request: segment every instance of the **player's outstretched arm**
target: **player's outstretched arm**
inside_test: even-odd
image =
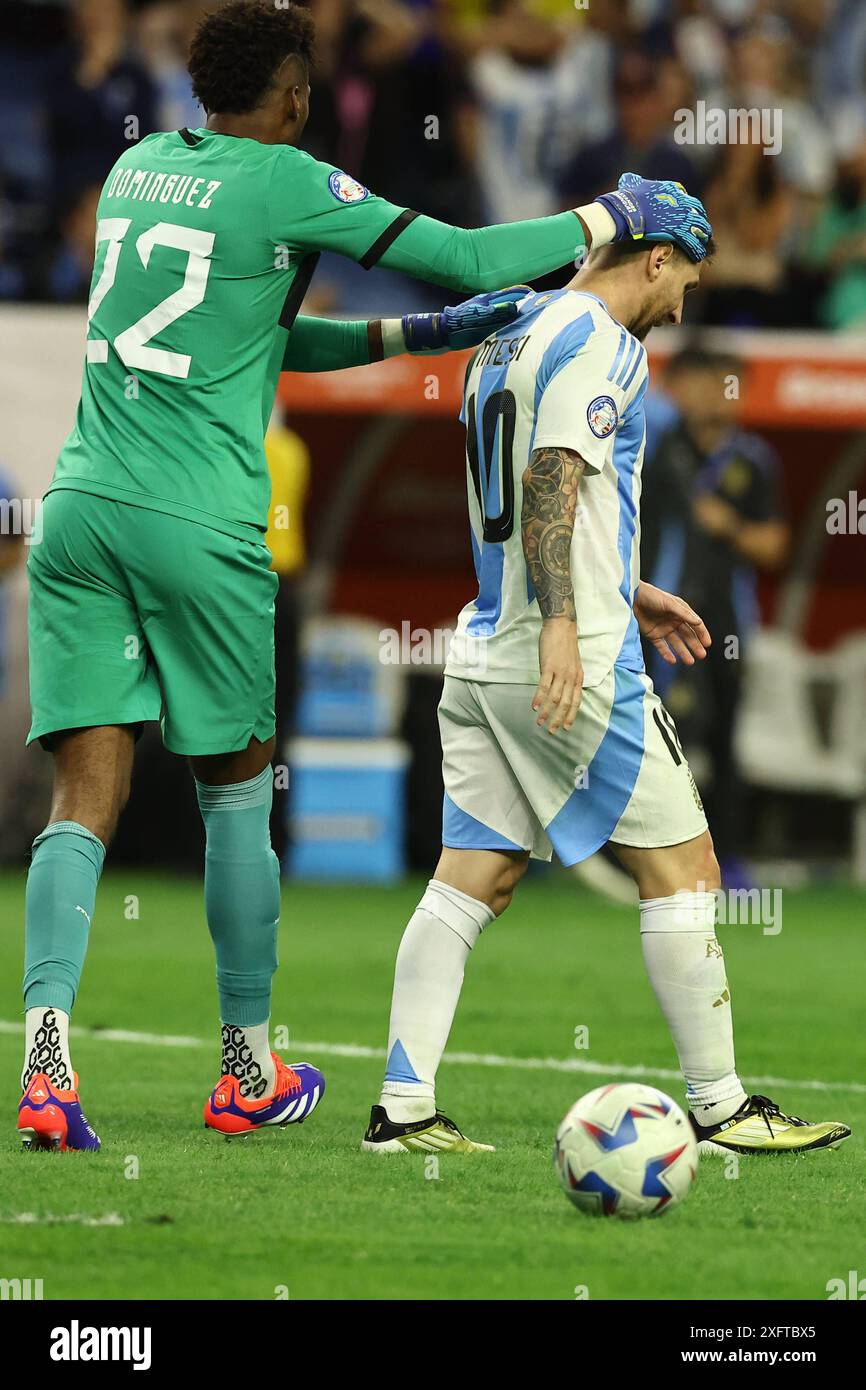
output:
[[[455,227],[426,216],[416,216],[383,252],[378,263],[387,268],[451,288],[483,292],[514,280],[531,280],[571,264],[586,247],[605,245],[618,237],[615,219],[599,201],[579,209],[532,220],[473,229]],[[623,226],[623,236],[631,235]]]
[[[300,316],[294,321],[285,349],[281,370],[297,372],[324,372],[362,365],[400,354],[432,355],[476,346],[497,329],[513,321],[517,314],[517,304],[530,291],[522,285],[484,294],[438,312],[404,315],[401,319],[346,321]]]
[[[344,172],[288,146],[276,161],[270,192],[270,235],[275,245],[296,248],[312,257],[323,251],[337,252],[368,268],[379,265],[454,289],[483,292],[550,273],[572,262],[584,248],[631,237],[632,230],[617,206],[608,207],[599,199],[578,209],[530,220],[475,229],[459,228],[399,206],[376,195]]]
[[[382,351],[377,352],[376,344],[381,342],[378,332],[379,321],[345,321],[298,315],[293,324],[285,346],[281,370],[287,372],[327,372],[365,364],[379,359]]]
[[[627,172],[620,177],[617,190],[599,196],[591,204],[551,217],[472,230],[450,228],[429,218],[415,218],[381,255],[381,264],[440,283],[482,290],[515,278],[531,279],[565,265],[583,247],[598,247],[617,240],[676,241],[695,262],[704,259],[712,247],[712,229],[702,204],[688,195],[683,185],[670,181],[652,181]],[[575,239],[575,222],[580,231]]]
[[[549,733],[571,729],[581,701],[583,673],[579,653],[575,602],[571,573],[570,551],[576,516],[578,485],[586,464],[579,454],[567,448],[548,447],[535,450],[524,473],[521,530],[524,555],[543,620],[539,646],[540,678],[532,703],[539,726],[547,726]]]

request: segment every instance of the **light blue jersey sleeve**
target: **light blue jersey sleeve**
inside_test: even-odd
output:
[[[581,320],[574,321],[572,342],[564,347],[545,380],[544,362],[538,376],[544,388],[539,392],[534,447],[568,448],[578,453],[585,461],[587,474],[598,474],[612,457],[618,433],[633,401],[645,385],[647,374],[646,352],[638,340],[610,319],[601,325],[589,313],[590,324],[581,330]]]

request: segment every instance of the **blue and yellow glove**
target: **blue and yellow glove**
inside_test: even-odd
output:
[[[674,243],[684,251],[693,262],[700,262],[706,257],[708,244],[712,236],[712,228],[702,203],[687,193],[683,185],[677,182],[647,180],[634,173],[625,173],[619,178],[617,191],[601,195],[595,200],[606,208],[616,223],[616,241],[627,239]]]
[[[401,321],[406,351],[410,353],[430,353],[475,347],[497,329],[513,321],[518,315],[517,303],[532,292],[527,286],[516,286],[507,289],[479,294],[458,305],[445,308],[440,312],[404,315]]]

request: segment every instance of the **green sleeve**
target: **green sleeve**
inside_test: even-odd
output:
[[[367,321],[344,321],[304,316],[298,316],[290,330],[280,370],[296,372],[326,372],[370,363]]]
[[[333,166],[316,160],[302,151],[285,145],[278,153],[272,173],[269,194],[270,236],[276,245],[283,244],[304,252],[335,252],[367,265],[367,254],[377,241],[404,213],[404,209],[374,194]]]
[[[552,272],[574,261],[578,250],[586,245],[583,226],[572,211],[511,224],[500,224],[478,229],[460,229],[422,215],[412,220],[384,252],[379,262],[382,266],[454,289],[478,293],[522,283]]]
[[[582,224],[572,211],[541,218],[477,229],[462,229],[406,210],[372,193],[343,172],[287,145],[277,153],[270,186],[270,234],[276,244],[284,243],[302,252],[333,251],[348,257],[369,268],[376,264],[454,289],[477,293],[525,282],[573,263],[578,250],[586,245]]]

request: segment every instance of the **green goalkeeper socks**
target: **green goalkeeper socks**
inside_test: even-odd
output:
[[[273,793],[273,775],[270,765],[257,777],[242,783],[214,787],[196,782],[198,800],[206,831],[205,902],[208,925],[215,948],[221,1019],[225,1025],[245,1028],[266,1022],[270,1012],[271,982],[277,963],[277,929],[280,907],[280,876],[278,860],[270,845],[269,822]]]
[[[71,821],[61,821],[49,825],[34,841],[31,866],[27,881],[25,913],[25,955],[24,998],[27,1009],[49,1006],[70,1014],[77,991],[86,953],[97,888],[106,853],[103,843],[83,826]]]
[[[196,784],[207,837],[205,895],[208,923],[216,951],[221,1018],[225,1024],[243,1028],[265,1023],[270,1011],[271,980],[277,963],[276,937],[280,903],[279,864],[270,844],[269,819],[273,793],[272,770],[268,766],[258,777],[243,783],[216,787]],[[24,995],[27,1010],[51,1008],[70,1014],[75,999],[86,953],[98,882],[105,858],[105,845],[88,830],[73,821],[51,823],[34,842],[26,893],[26,929]]]

